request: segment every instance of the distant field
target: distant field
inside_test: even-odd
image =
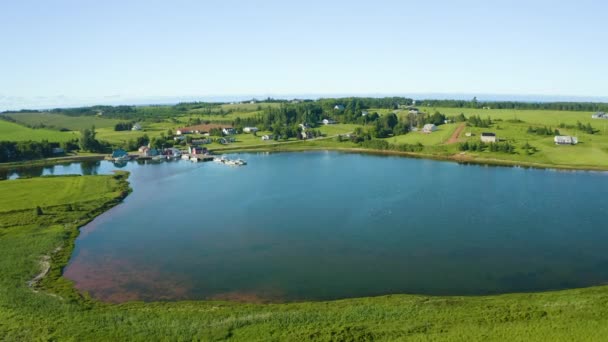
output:
[[[79,134],[74,132],[62,132],[46,129],[33,129],[14,123],[3,120],[0,120],[0,141],[38,141],[47,140],[51,142],[59,142],[68,141],[79,137]]]
[[[94,116],[68,116],[60,114],[48,113],[42,113],[34,112],[32,113],[19,113],[3,114],[12,118],[21,124],[31,126],[43,125],[51,129],[65,129],[73,131],[78,131],[85,128],[89,128],[94,125],[97,128],[112,128],[122,120],[110,119]]]

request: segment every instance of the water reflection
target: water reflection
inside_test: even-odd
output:
[[[101,164],[101,161],[84,161],[80,163],[82,175],[96,175],[98,174],[98,170]]]

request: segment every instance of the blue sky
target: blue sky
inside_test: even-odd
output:
[[[0,107],[25,107],[49,101],[57,105],[68,105],[81,101],[116,101],[132,99],[201,96],[332,94],[409,94],[432,93],[608,96],[608,43],[607,3],[602,1],[372,1],[213,1],[0,1]]]

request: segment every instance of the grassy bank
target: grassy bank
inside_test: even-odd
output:
[[[69,281],[61,277],[61,267],[67,263],[79,227],[121,200],[129,190],[124,175],[112,176],[86,176],[48,177],[0,182],[0,251],[0,340],[12,341],[47,340],[206,340],[265,341],[294,340],[342,341],[441,340],[550,340],[554,341],[593,340],[602,341],[608,332],[608,287],[599,287],[545,293],[471,297],[440,297],[399,295],[320,302],[277,304],[253,304],[222,302],[129,303],[117,305],[98,302],[78,294]],[[41,282],[32,289],[27,283],[42,271],[44,256],[50,258],[50,269]],[[38,205],[43,212],[39,215],[35,209]]]

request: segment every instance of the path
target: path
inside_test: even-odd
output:
[[[461,123],[456,129],[451,136],[445,143],[446,144],[453,144],[458,142],[458,139],[461,133],[464,129],[466,127],[465,123]]]

